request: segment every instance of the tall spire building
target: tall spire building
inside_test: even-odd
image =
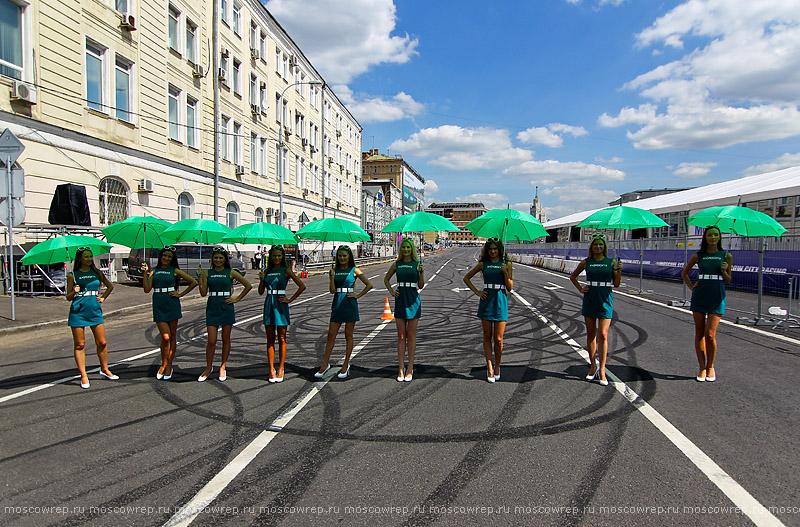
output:
[[[540,221],[541,223],[545,223],[547,220],[546,214],[541,205],[538,194],[538,186],[536,186],[536,193],[533,202],[532,206],[530,208],[530,214]]]

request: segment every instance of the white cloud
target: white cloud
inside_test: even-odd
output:
[[[489,209],[497,208],[508,204],[509,198],[503,194],[493,193],[477,193],[464,196],[459,196],[454,199],[458,202],[463,202],[467,203],[476,202],[480,202]]]
[[[563,146],[563,138],[561,134],[568,134],[577,137],[589,134],[583,127],[570,126],[562,123],[552,123],[544,127],[533,127],[518,133],[516,138],[525,144],[529,144],[534,146],[539,145],[555,148],[559,148]]]
[[[605,159],[599,156],[594,158],[596,162],[604,164],[619,163],[624,161],[624,158],[618,157],[620,156],[615,156],[609,159]]]
[[[554,160],[544,160],[542,161],[528,161],[504,170],[504,174],[530,181],[531,185],[556,185],[566,180],[573,181],[617,181],[625,179],[625,172],[599,165],[577,162],[562,162]]]
[[[565,185],[557,185],[540,190],[540,200],[550,220],[559,218],[580,211],[606,207],[608,203],[618,198],[619,194],[612,190],[601,190],[585,184],[572,182]]]
[[[615,118],[604,113],[597,121],[602,126],[641,125],[640,129],[627,133],[638,149],[691,148],[722,148],[741,143],[787,138],[800,134],[800,114],[796,105],[800,102],[800,0],[687,0],[671,10],[637,35],[637,43],[641,47],[659,45],[685,52],[680,59],[664,64],[635,78],[623,86],[658,104],[648,103],[635,108],[624,107]],[[688,46],[700,42],[696,47]]]
[[[340,99],[361,124],[370,123],[395,121],[416,116],[424,110],[425,105],[416,101],[409,95],[404,92],[400,92],[391,98],[375,97],[364,94],[355,94],[345,85],[334,86],[334,91]]]
[[[424,186],[424,191],[426,196],[429,196],[437,192],[438,192],[439,188],[438,184],[432,179],[426,179]]]
[[[384,63],[407,63],[416,52],[418,40],[408,35],[393,35],[396,25],[396,10],[393,0],[349,0],[345,2],[338,0],[271,0],[264,4],[298,44],[305,54],[328,82],[335,84],[348,82],[376,65]]]
[[[508,131],[489,128],[465,128],[453,125],[447,125],[439,127],[423,129],[413,134],[406,140],[396,140],[387,149],[405,154],[429,158],[431,165],[459,171],[482,169],[489,170],[501,170],[513,165],[527,161],[533,157],[533,151],[513,147]]]
[[[690,179],[702,177],[708,174],[717,163],[713,162],[682,162],[677,167],[673,166],[666,167],[673,170],[673,174],[684,179]]]
[[[800,152],[794,154],[786,153],[769,162],[749,167],[744,171],[744,175],[752,175],[775,171],[792,167],[800,166]]]

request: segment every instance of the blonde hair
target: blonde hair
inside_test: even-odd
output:
[[[411,245],[412,253],[411,258],[415,261],[419,261],[418,254],[414,243],[411,238],[404,238],[401,242],[400,249],[402,249],[403,244],[407,243]],[[400,250],[398,252],[397,260],[402,260],[402,254]]]
[[[608,257],[608,247],[607,240],[604,238],[596,237],[591,239],[588,248],[588,257],[593,257],[592,250],[592,246],[597,240],[602,241],[604,247],[603,252],[604,257]]]

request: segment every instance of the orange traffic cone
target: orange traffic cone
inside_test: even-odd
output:
[[[393,320],[394,318],[393,314],[392,314],[390,306],[388,297],[386,297],[385,300],[385,305],[383,313],[381,320]]]

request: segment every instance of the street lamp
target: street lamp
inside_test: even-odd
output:
[[[291,87],[304,84],[311,85],[324,85],[323,81],[316,80],[296,82],[287,86],[281,93],[277,102],[281,117],[280,121],[280,125],[278,149],[278,159],[277,168],[279,183],[279,225],[284,225],[283,220],[283,168],[284,144],[284,119],[289,117],[284,115],[282,101],[285,92]],[[324,113],[322,119],[324,120]]]

